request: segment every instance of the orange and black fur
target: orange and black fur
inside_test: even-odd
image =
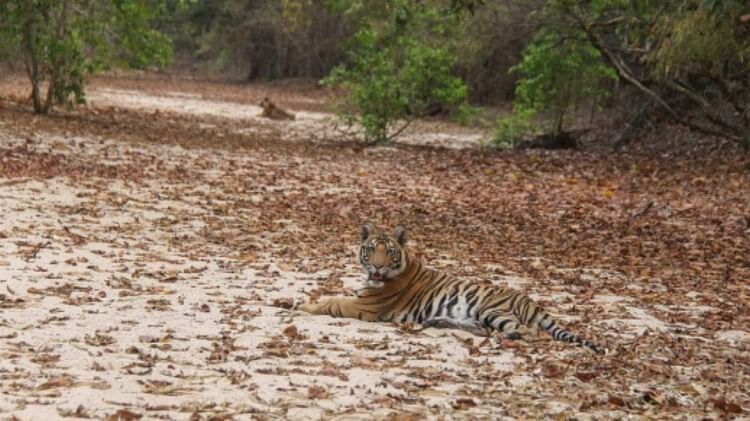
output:
[[[406,247],[407,233],[402,226],[397,227],[391,235],[378,231],[370,223],[362,226],[359,259],[367,276],[368,287],[361,291],[358,297],[347,298],[341,297],[328,299],[318,303],[301,304],[298,309],[308,313],[358,319],[368,321],[416,322],[426,326],[457,328],[487,336],[495,330],[507,339],[518,339],[524,334],[540,329],[548,333],[556,340],[574,343],[597,353],[606,353],[605,349],[588,340],[567,332],[538,304],[522,293],[512,289],[456,279],[445,273],[427,268],[418,260],[413,258]]]
[[[259,104],[262,109],[260,116],[263,117],[278,120],[295,120],[295,115],[286,111],[279,107],[266,96]]]

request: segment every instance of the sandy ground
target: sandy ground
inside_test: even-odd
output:
[[[302,223],[289,216],[317,211],[289,198],[356,194],[357,184],[336,182],[336,175],[387,167],[376,157],[400,152],[391,148],[375,148],[353,166],[336,156],[326,161],[303,153],[281,160],[278,152],[263,148],[244,154],[221,148],[192,148],[45,132],[26,138],[0,124],[0,138],[7,149],[26,149],[114,167],[138,167],[137,176],[109,177],[81,175],[0,179],[0,416],[24,420],[47,419],[396,419],[444,418],[461,419],[604,417],[721,417],[741,415],[749,401],[742,368],[724,378],[725,386],[700,382],[701,368],[667,363],[680,348],[653,350],[643,364],[644,373],[616,396],[596,370],[616,370],[626,348],[636,350],[638,342],[664,336],[698,353],[704,343],[708,359],[724,358],[739,365],[750,341],[750,329],[742,323],[709,332],[695,321],[718,309],[700,304],[701,290],[692,291],[693,306],[659,305],[603,289],[577,304],[576,287],[563,283],[564,271],[575,271],[580,282],[624,283],[636,293],[660,294],[660,283],[637,284],[626,273],[596,268],[559,268],[560,279],[548,280],[544,288],[500,264],[464,262],[418,237],[414,246],[427,251],[433,265],[477,277],[490,273],[491,281],[528,290],[564,320],[613,348],[614,356],[598,357],[543,337],[515,343],[488,341],[462,332],[304,316],[287,309],[291,304],[329,293],[352,293],[362,286],[350,226],[322,227],[341,236],[335,257],[322,265],[315,253],[294,245],[308,235]],[[203,98],[189,92],[142,92],[132,89],[96,88],[90,95],[92,109],[115,107],[239,121],[231,130],[265,134],[275,131],[285,136],[335,132],[331,114],[300,110],[294,123],[259,120],[257,106]],[[471,130],[423,123],[404,142],[454,147],[474,147],[483,134]],[[649,381],[648,370],[672,370],[668,380]],[[263,214],[265,206],[301,207],[288,213]],[[308,169],[304,177],[284,177],[285,168]],[[418,187],[425,197],[441,197],[440,188]],[[518,256],[533,265],[545,265],[544,258]],[[344,204],[338,209],[344,217],[357,212]],[[326,190],[309,187],[326,180]],[[553,381],[555,389],[539,387]]]
[[[329,271],[306,272],[270,257],[248,257],[228,249],[215,249],[192,239],[197,231],[211,229],[212,216],[201,203],[210,183],[221,178],[206,170],[200,183],[138,186],[125,182],[105,183],[96,179],[74,183],[64,178],[0,182],[0,232],[3,236],[0,265],[3,286],[0,334],[4,341],[0,371],[5,381],[14,380],[0,399],[0,409],[23,419],[66,416],[104,417],[124,408],[154,416],[181,419],[193,413],[242,415],[257,414],[273,417],[311,419],[328,412],[358,412],[353,408],[372,407],[391,400],[410,399],[404,389],[421,388],[425,404],[449,408],[458,385],[452,381],[430,387],[408,374],[412,369],[459,380],[468,376],[462,366],[470,350],[456,346],[455,334],[467,339],[471,335],[430,329],[419,333],[392,326],[318,317],[301,317],[278,306],[287,300],[303,301],[314,284],[331,276]],[[38,149],[77,150],[76,145],[86,142],[89,153],[119,156],[152,155],[167,152],[158,148],[135,148],[119,144],[78,139],[66,141],[51,138],[49,144],[36,145]],[[499,352],[484,355],[481,362],[511,373],[517,356]],[[207,159],[207,155],[170,147],[173,162]],[[357,266],[348,265],[344,288],[360,288]],[[226,215],[220,225],[251,223],[243,216]],[[244,238],[265,248],[274,248],[269,238]],[[211,159],[226,159],[225,153],[213,152]],[[178,190],[181,199],[170,198]]]
[[[125,182],[105,183],[96,179],[75,183],[60,177],[47,180],[16,180],[0,183],[0,231],[3,237],[0,266],[4,287],[0,333],[5,342],[0,373],[14,385],[1,399],[0,408],[22,419],[76,415],[103,417],[121,408],[178,419],[192,413],[251,414],[306,419],[320,417],[325,411],[343,412],[405,397],[405,385],[421,381],[408,375],[410,370],[420,369],[437,376],[466,377],[462,364],[470,352],[456,345],[455,333],[431,329],[420,332],[402,331],[398,327],[322,317],[299,317],[273,303],[278,300],[305,300],[313,285],[330,277],[330,271],[307,272],[269,257],[248,257],[229,249],[217,250],[193,240],[195,232],[212,228],[212,216],[202,202],[211,184],[222,177],[205,170],[201,183],[141,186]],[[114,156],[153,156],[168,151],[175,165],[190,165],[192,160],[227,159],[227,155],[216,151],[208,155],[178,148],[138,148],[110,142],[94,142],[89,139],[49,140],[36,148],[77,151],[83,143],[90,154]],[[447,382],[425,390],[425,403],[448,408],[457,384]],[[517,357],[501,352],[484,356],[483,363],[511,373]],[[357,266],[349,264],[343,287],[357,290],[360,286]],[[246,216],[226,215],[220,225],[251,223]],[[264,248],[273,248],[272,233],[266,238],[244,238]],[[181,199],[170,198],[178,190]],[[285,229],[294,230],[291,220]]]
[[[259,106],[251,104],[241,104],[218,100],[206,99],[196,94],[168,91],[158,95],[145,93],[137,90],[101,88],[94,91],[90,96],[90,106],[95,107],[120,107],[141,110],[168,112],[186,115],[219,117],[225,119],[242,121],[246,124],[236,132],[241,134],[254,133],[265,135],[280,132],[286,137],[309,139],[352,139],[362,136],[358,127],[346,127],[331,113],[292,110],[296,118],[292,121],[270,121],[259,116],[262,110]],[[397,141],[404,144],[438,146],[452,148],[479,147],[488,138],[489,133],[477,129],[465,128],[452,123],[434,122],[416,122],[403,133]]]

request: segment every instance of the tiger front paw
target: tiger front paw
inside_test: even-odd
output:
[[[295,310],[311,314],[318,314],[319,312],[319,307],[317,304],[309,303],[303,303],[296,306]]]

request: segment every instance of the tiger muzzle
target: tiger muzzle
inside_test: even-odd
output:
[[[369,279],[377,281],[379,281],[383,279],[383,274],[378,271],[374,272],[370,272],[369,275]]]

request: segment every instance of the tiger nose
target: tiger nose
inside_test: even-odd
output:
[[[385,265],[381,262],[374,262],[372,263],[375,268],[378,269],[382,268]]]

